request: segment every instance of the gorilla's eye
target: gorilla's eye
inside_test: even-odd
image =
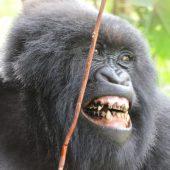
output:
[[[104,48],[102,44],[101,43],[97,43],[94,53],[96,55],[102,55],[103,53]]]
[[[99,50],[97,48],[94,50],[94,54],[99,55]]]
[[[118,60],[118,64],[122,66],[127,67],[132,63],[133,63],[134,59],[132,53],[130,52],[123,52],[123,53],[119,55]]]

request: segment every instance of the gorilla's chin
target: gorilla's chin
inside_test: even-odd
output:
[[[129,109],[129,102],[126,98],[122,97],[114,96],[103,96],[92,100],[86,104],[85,105],[82,110],[82,114],[83,116],[85,121],[87,121],[98,130],[103,134],[107,136],[113,140],[118,143],[122,143],[126,142],[130,135],[132,130],[132,125],[130,117],[128,113]]]

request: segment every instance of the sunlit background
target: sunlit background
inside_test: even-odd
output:
[[[136,27],[141,30],[146,38],[149,42],[153,59],[156,65],[157,70],[158,74],[158,84],[165,94],[170,95],[170,9],[169,11],[170,5],[170,0],[107,0],[107,3],[105,11],[109,13],[112,13],[126,19]],[[7,34],[13,20],[21,11],[22,7],[22,3],[18,0],[0,0],[0,48],[2,48],[4,44]],[[100,0],[85,0],[89,3],[99,9]]]

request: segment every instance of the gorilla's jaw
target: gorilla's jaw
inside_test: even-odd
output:
[[[86,104],[83,108],[82,110],[82,114],[89,123],[96,127],[98,129],[113,140],[118,143],[124,143],[129,137],[131,133],[132,129],[132,125],[130,117],[128,113],[129,111],[129,100],[123,97],[113,96],[103,96],[98,98],[94,99]]]

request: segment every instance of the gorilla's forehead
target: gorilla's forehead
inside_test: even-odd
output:
[[[108,45],[116,47],[122,47],[120,46],[127,47],[133,47],[136,43],[136,45],[140,45],[144,43],[141,36],[139,35],[141,34],[126,21],[123,20],[118,17],[113,16],[109,15],[104,15],[103,18],[100,31],[100,39],[103,39]]]
[[[98,41],[102,42],[110,48],[127,48],[133,51],[134,50],[139,51],[137,52],[143,51],[143,53],[145,48],[146,50],[146,45],[142,35],[132,26],[126,21],[120,18],[113,15],[105,14],[103,14],[103,16],[99,34]],[[89,41],[91,40],[91,36],[94,28],[97,16],[95,14],[91,13],[86,13],[78,16],[81,18],[75,20],[75,18],[70,18],[71,23],[68,29],[71,29],[72,26],[74,31],[72,32],[70,30],[70,35],[72,34],[72,38],[76,37],[77,38],[82,39],[86,39]],[[75,30],[76,30],[78,31],[76,33]]]
[[[140,50],[146,49],[145,40],[144,42],[143,37],[139,31],[126,21],[116,16],[108,14],[103,14],[102,21],[101,25],[98,39],[104,43],[108,46],[112,48],[119,48],[121,47],[135,49],[139,51]],[[68,26],[67,30],[70,30],[69,33],[71,37],[68,37],[72,40],[73,38],[86,39],[91,42],[91,36],[97,19],[97,15],[95,11],[94,10],[94,14],[91,10],[90,12],[87,11],[83,13],[75,16],[74,15],[70,15],[69,21],[63,21],[63,25],[67,25]],[[66,23],[71,23],[69,25]],[[63,29],[60,30],[63,31]]]

